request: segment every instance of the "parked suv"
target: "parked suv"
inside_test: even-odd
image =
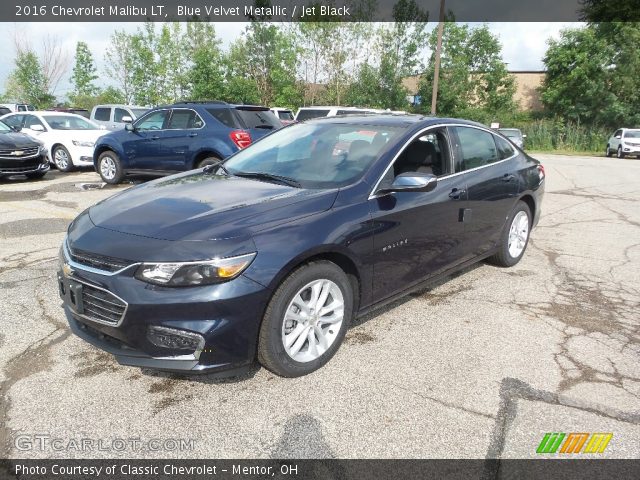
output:
[[[105,127],[110,130],[118,130],[124,128],[125,125],[132,122],[146,113],[150,108],[138,106],[117,104],[112,104],[108,105],[98,105],[93,108],[90,115],[90,119],[96,123]]]
[[[605,152],[607,157],[610,157],[614,151],[618,158],[623,158],[627,155],[633,155],[640,158],[640,129],[635,129],[621,128],[614,132],[614,134],[609,138]]]
[[[126,174],[149,174],[160,175],[193,169],[216,163],[250,144],[255,140],[283,125],[266,106],[234,105],[223,102],[185,102],[153,109],[132,124],[127,124],[124,130],[112,132],[102,137],[96,145],[94,153],[94,166],[104,181],[113,184],[120,183]]]

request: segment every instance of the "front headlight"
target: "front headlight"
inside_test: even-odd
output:
[[[157,285],[170,286],[189,286],[219,283],[235,278],[247,268],[255,257],[256,253],[251,253],[240,256],[196,262],[164,263],[144,263],[138,267],[134,277],[140,280]]]
[[[74,146],[83,147],[94,147],[95,143],[95,142],[90,141],[72,140],[72,142]]]

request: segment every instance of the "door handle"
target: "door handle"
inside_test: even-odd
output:
[[[514,174],[506,174],[502,177],[502,181],[506,182],[510,182],[514,180],[516,178]]]
[[[161,137],[157,136],[152,136],[151,139],[153,140],[157,140]]]
[[[449,197],[456,200],[460,199],[460,197],[464,195],[467,192],[463,189],[453,188],[451,192],[449,193]]]
[[[194,132],[190,133],[187,135],[190,137],[196,137],[198,134]]]

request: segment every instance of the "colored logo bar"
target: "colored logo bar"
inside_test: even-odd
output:
[[[603,453],[610,441],[613,435],[612,433],[571,433],[567,434],[558,432],[546,433],[543,438],[536,451],[539,454],[553,454],[557,453],[568,454],[576,454],[580,453],[587,454],[599,454]]]

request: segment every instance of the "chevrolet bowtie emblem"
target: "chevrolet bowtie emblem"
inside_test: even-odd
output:
[[[70,276],[74,273],[74,271],[68,263],[64,263],[62,267],[63,272],[65,276],[69,277]]]
[[[22,156],[24,152],[25,151],[13,151],[12,154],[14,156]]]

